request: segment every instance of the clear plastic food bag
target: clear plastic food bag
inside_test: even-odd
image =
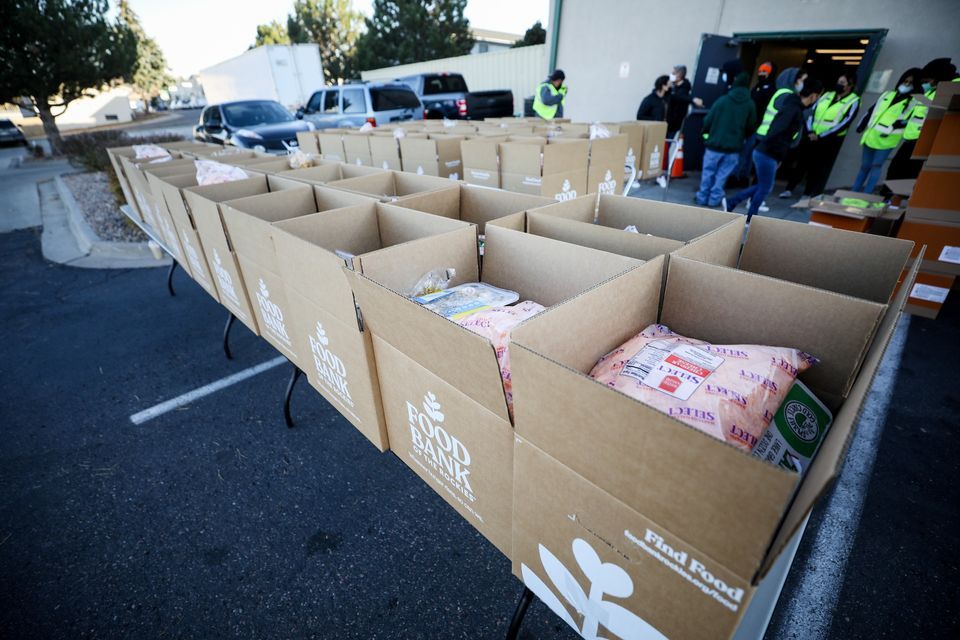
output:
[[[306,168],[314,166],[314,158],[310,155],[299,149],[288,155],[288,163],[291,169],[295,169]]]
[[[414,298],[436,293],[445,290],[456,275],[456,270],[453,268],[439,268],[430,271],[423,275],[411,289],[406,293],[407,297]]]
[[[238,167],[208,160],[195,160],[197,183],[201,186],[230,182],[249,178],[248,174]]]
[[[460,285],[448,289],[412,298],[417,302],[436,313],[453,320],[458,320],[476,312],[496,307],[500,307],[512,304],[520,300],[517,292],[501,289],[485,283],[474,282]]]
[[[170,153],[158,145],[152,144],[144,144],[140,145],[133,145],[133,149],[135,154],[135,159],[140,160],[150,160],[165,157],[170,157]]]

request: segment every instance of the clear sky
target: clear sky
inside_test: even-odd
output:
[[[283,21],[292,8],[293,0],[130,0],[130,5],[140,18],[146,32],[158,42],[175,76],[187,76],[209,66],[242,53],[255,39],[257,25],[275,20]],[[538,19],[547,26],[549,0],[469,0],[466,10],[466,16],[473,27],[521,34]],[[353,0],[354,7],[366,15],[371,14],[372,0]]]

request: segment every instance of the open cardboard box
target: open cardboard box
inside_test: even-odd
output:
[[[463,136],[442,136],[423,138],[409,136],[399,139],[400,152],[403,171],[423,175],[434,176],[459,180],[462,174],[462,166],[460,154],[460,146]]]
[[[610,195],[587,196],[564,202],[557,202],[519,214],[510,215],[491,224],[643,260],[670,253],[723,227],[731,227],[723,239],[730,241],[736,234],[743,235],[745,216],[697,207]],[[638,234],[624,230],[630,225],[636,226]]]
[[[441,189],[446,189],[458,183],[445,178],[390,171],[326,183],[330,187],[365,194],[381,200],[385,202],[394,201],[401,197]]]
[[[146,224],[153,228],[157,228],[157,222],[153,213],[153,208],[149,198],[149,186],[143,175],[143,169],[147,167],[157,167],[161,165],[187,167],[192,166],[192,160],[180,158],[178,153],[174,152],[172,159],[164,161],[135,160],[131,155],[117,155],[116,157],[123,170],[124,179],[126,180],[133,204],[134,210]]]
[[[116,175],[126,202],[131,208],[136,215],[142,219],[139,209],[125,173],[121,159],[122,157],[135,158],[135,153],[132,146],[114,147],[106,149],[110,161]]]
[[[502,188],[506,190],[548,197],[561,201],[584,195],[587,188],[589,140],[548,140],[534,137],[522,140],[514,136],[513,140],[499,144],[501,181]]]
[[[307,154],[320,157],[321,153],[317,136],[317,131],[302,131],[297,133],[298,149]]]
[[[317,132],[317,139],[321,157],[326,160],[342,162],[346,162],[346,152],[344,146],[343,139],[344,131],[339,129],[325,129]]]
[[[286,180],[295,180],[306,184],[321,185],[341,180],[357,177],[384,173],[384,170],[373,167],[352,165],[338,162],[320,160],[318,165],[297,169],[289,169],[272,174],[274,177]]]
[[[345,163],[357,166],[373,166],[372,161],[372,155],[369,141],[372,136],[370,132],[361,132],[357,130],[346,130],[343,135],[343,144],[345,156]]]
[[[253,162],[242,165],[242,168],[249,173],[254,172],[262,174],[275,174],[285,172],[291,170],[290,161],[288,155],[273,156],[265,157]]]
[[[220,301],[233,315],[256,334],[260,333],[254,312],[249,300],[234,249],[227,236],[221,216],[221,202],[266,193],[274,189],[299,188],[300,183],[279,181],[270,183],[267,176],[257,174],[243,180],[212,185],[183,187],[181,192],[203,246],[209,268],[216,284]]]
[[[298,187],[259,194],[221,203],[221,213],[228,242],[238,257],[243,282],[263,337],[302,370],[306,370],[308,352],[302,343],[295,343],[289,320],[291,314],[272,236],[272,225],[277,222],[359,204],[370,203],[371,198],[354,193],[303,184]]]
[[[501,134],[499,135],[487,135],[464,139],[461,143],[461,154],[463,163],[464,181],[470,184],[487,187],[496,188],[501,188],[499,160],[499,143],[509,140],[508,136]]]
[[[878,235],[889,235],[898,219],[905,213],[901,209],[887,205],[881,196],[837,189],[831,196],[826,194],[802,199],[791,207],[811,209],[810,224],[817,226],[831,227],[850,231],[867,232]]]
[[[625,172],[625,159],[630,139],[625,135],[615,135],[608,138],[598,138],[590,141],[590,148],[587,189],[587,193],[595,193],[613,195],[619,195],[622,189]]]
[[[513,572],[573,627],[596,634],[598,619],[611,637],[727,638],[733,634],[760,581],[839,470],[856,420],[904,304],[904,294],[885,305],[737,269],[699,262],[672,255],[665,286],[661,283],[662,257],[537,316],[515,330],[511,349],[516,417]],[[793,347],[817,355],[822,361],[800,377],[831,407],[836,417],[805,477],[762,461],[588,377],[598,359],[656,321],[680,334],[717,344],[760,344]],[[868,262],[857,262],[862,278],[885,290],[892,284]],[[806,270],[823,266],[809,255]],[[552,582],[568,602],[552,593]]]
[[[358,315],[355,299],[344,272],[345,266],[363,273],[369,260],[374,260],[409,242],[413,253],[427,252],[420,260],[429,261],[429,248],[435,244],[426,240],[434,236],[445,238],[440,247],[475,247],[476,230],[470,224],[367,200],[365,204],[294,218],[274,223],[271,230],[279,270],[291,310],[290,326],[295,350],[302,354],[303,367],[312,385],[382,452],[389,447],[382,411],[371,337]],[[377,275],[382,278],[418,279],[421,274],[419,261]],[[344,196],[358,197],[344,191]]]
[[[459,238],[456,246],[447,240],[433,239],[423,242],[429,249],[408,244],[399,250],[364,258],[364,273],[349,272],[366,327],[372,332],[384,413],[392,450],[443,498],[507,556],[510,551],[513,430],[495,349],[490,341],[402,295],[422,274],[442,266],[456,268],[454,284],[479,281],[518,292],[521,300],[532,300],[549,307],[572,297],[594,285],[637,267],[638,261],[488,225],[483,270],[478,274],[476,241]]]
[[[446,217],[459,219],[476,225],[478,233],[484,235],[486,223],[515,213],[548,205],[553,201],[546,198],[463,184],[453,184],[449,188],[407,196],[398,200],[396,205]]]

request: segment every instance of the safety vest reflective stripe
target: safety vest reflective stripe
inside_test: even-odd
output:
[[[833,128],[845,118],[851,109],[855,106],[859,99],[855,93],[851,93],[847,96],[835,102],[836,93],[831,91],[823,95],[817,103],[814,111],[813,122],[813,132],[819,136]],[[838,135],[842,136],[846,134],[846,129]]]
[[[533,109],[536,114],[542,118],[548,120],[553,119],[558,110],[558,105],[547,105],[541,101],[541,92],[544,87],[548,87],[552,96],[560,95],[560,91],[550,82],[545,82],[538,85],[534,98]],[[560,105],[565,102],[565,96],[562,96]]]
[[[919,138],[922,126],[926,116],[928,107],[916,101],[910,112],[908,122],[903,134],[904,140],[915,140]],[[925,93],[925,97],[932,101],[936,96],[936,86]]]
[[[792,90],[788,88],[781,88],[776,91],[771,98],[767,106],[760,125],[756,130],[756,134],[761,137],[766,135],[778,111],[775,105],[776,101],[784,94],[792,93]]]
[[[868,126],[861,139],[861,144],[878,150],[895,148],[903,137],[903,130],[894,128],[895,123],[902,118],[912,101],[908,99],[893,103],[894,98],[898,95],[896,91],[888,91],[882,95],[874,107]]]

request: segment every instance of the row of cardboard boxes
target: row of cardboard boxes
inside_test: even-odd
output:
[[[461,124],[448,127],[417,123],[402,126],[377,128],[368,131],[335,129],[298,133],[299,149],[324,159],[359,165],[463,180],[467,183],[563,200],[591,193],[619,193],[623,186],[626,165],[635,167],[642,178],[653,178],[661,173],[666,125],[661,122],[628,122],[601,124],[608,137],[590,139],[590,124],[538,125],[514,119],[500,124]]]
[[[389,448],[511,561],[514,573],[552,610],[585,637],[635,637],[714,638],[732,636],[759,583],[839,469],[860,410],[903,306],[906,291],[893,295],[898,283],[911,284],[918,262],[901,277],[915,245],[908,241],[762,218],[754,219],[744,244],[744,216],[605,194],[562,202],[423,176],[339,164],[270,172],[269,160],[246,158],[250,179],[199,187],[189,165],[137,165],[123,148],[112,153],[149,215],[172,225],[186,252],[185,267],[206,290],[305,372],[312,386],[381,451]],[[822,361],[801,378],[834,413],[834,423],[804,476],[761,461],[587,377],[598,358],[655,321],[714,344],[783,344],[815,355]],[[482,282],[513,291],[548,308],[513,330],[511,347],[514,413],[509,412],[497,356],[490,341],[414,302],[403,293],[423,274],[438,268],[455,268],[455,283]],[[207,151],[184,145],[175,154]]]

